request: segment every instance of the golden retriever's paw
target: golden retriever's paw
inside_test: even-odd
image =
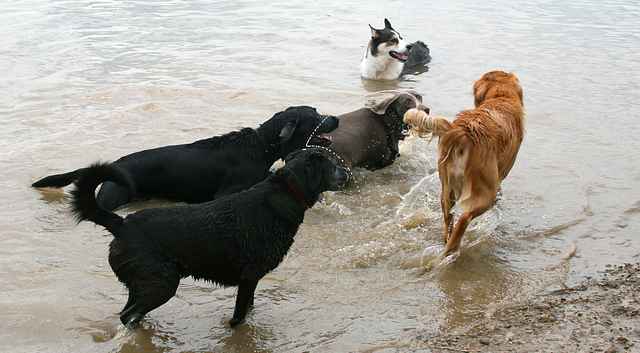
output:
[[[439,245],[432,245],[425,247],[421,254],[407,258],[400,264],[403,269],[409,269],[414,268],[419,269],[421,273],[429,272],[440,265],[440,258],[443,250],[443,246]]]

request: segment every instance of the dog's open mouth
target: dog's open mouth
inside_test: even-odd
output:
[[[322,133],[317,135],[316,135],[311,139],[310,143],[314,145],[326,147],[330,146],[332,142],[332,136],[327,134]]]
[[[390,51],[389,54],[392,57],[402,62],[406,62],[408,58],[408,52],[402,52],[394,51]]]

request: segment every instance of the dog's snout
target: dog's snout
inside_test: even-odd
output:
[[[418,109],[423,111],[428,114],[430,114],[430,108],[421,104],[418,108]]]
[[[339,119],[336,117],[332,116],[328,116],[322,123],[321,132],[327,133],[332,131],[338,128],[339,124]]]
[[[349,182],[350,178],[350,176],[346,168],[340,167],[336,167],[334,174],[335,183],[338,188],[342,188],[343,187]]]

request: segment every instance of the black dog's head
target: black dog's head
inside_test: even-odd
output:
[[[322,192],[329,190],[339,190],[349,181],[349,175],[347,170],[336,165],[320,148],[310,148],[293,152],[287,156],[285,166],[280,169],[269,179],[282,185],[284,192],[276,192],[268,195],[267,201],[278,214],[294,223],[301,223],[303,219],[305,210],[313,206],[318,200]]]
[[[295,185],[297,185],[309,200],[315,202],[321,192],[330,190],[334,191],[340,189],[346,185],[349,180],[349,175],[346,169],[337,165],[325,152],[317,148],[310,148],[290,153],[285,160],[285,166],[277,171],[276,174],[290,181]]]
[[[339,121],[336,117],[323,115],[319,114],[315,108],[307,106],[294,106],[276,114],[258,128],[258,132],[265,141],[276,148],[277,158],[283,158],[294,151],[305,147],[312,134],[315,136],[331,132],[338,127]]]

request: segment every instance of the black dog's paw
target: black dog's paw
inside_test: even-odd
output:
[[[243,319],[235,318],[234,316],[229,322],[231,328],[233,328],[240,324],[245,320]]]
[[[124,325],[128,330],[134,330],[140,327],[143,316],[144,315],[142,315],[135,314],[128,318],[128,319]]]

